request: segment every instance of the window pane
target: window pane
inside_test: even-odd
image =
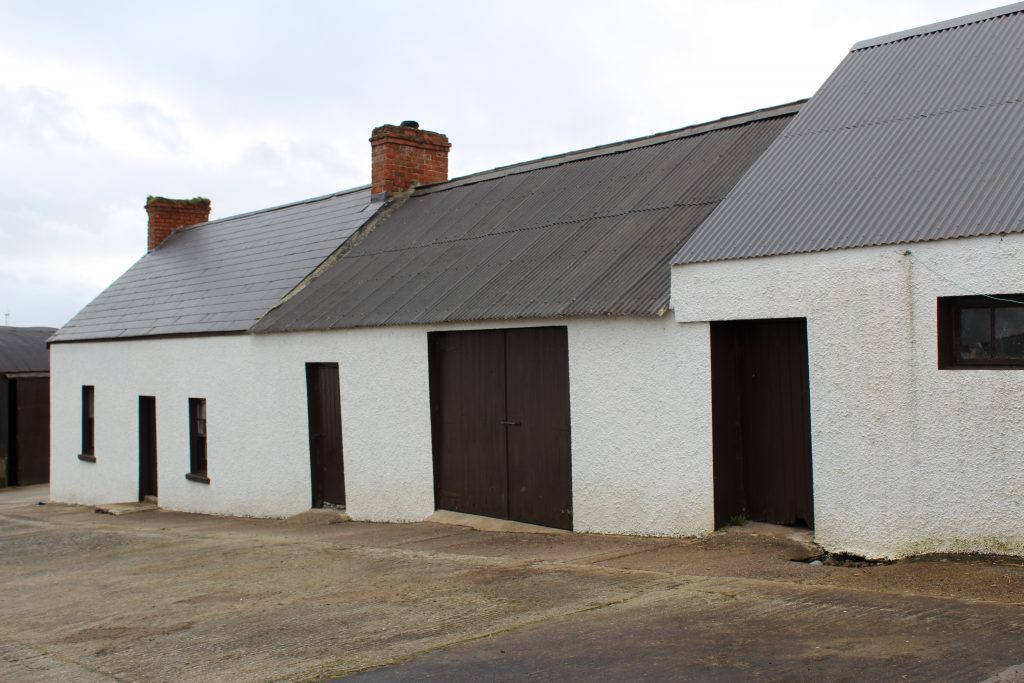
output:
[[[1024,359],[1024,307],[1001,307],[995,309],[995,355],[1000,358]]]
[[[991,357],[991,308],[966,308],[959,311],[960,319],[960,331],[959,358],[964,359],[983,359]]]

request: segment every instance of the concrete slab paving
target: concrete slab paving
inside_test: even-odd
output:
[[[980,681],[1004,669],[1008,659],[1024,657],[1024,635],[1020,609],[973,605],[930,597],[894,597],[873,592],[786,586],[743,579],[707,580],[669,589],[657,588],[638,598],[597,611],[573,614],[414,658],[407,663],[366,672],[346,679],[363,683],[386,683],[402,681],[581,681],[608,680],[767,681]]]
[[[314,681],[355,674],[368,680],[477,680],[689,677],[698,680],[841,680],[863,671],[880,680],[981,680],[1007,674],[1024,661],[1024,562],[1018,558],[941,557],[859,568],[809,565],[789,559],[806,551],[806,539],[786,529],[752,526],[695,540],[487,531],[442,523],[390,524],[348,522],[340,514],[307,513],[288,520],[221,518],[156,510],[120,516],[98,515],[89,507],[35,504],[45,491],[0,491],[0,681]]]

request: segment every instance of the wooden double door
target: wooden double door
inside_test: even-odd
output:
[[[567,330],[563,326],[516,329],[431,333],[429,337],[430,386],[435,484],[435,501],[437,508],[564,529],[572,529],[571,452]]]
[[[711,322],[712,403],[715,517],[716,527],[720,527],[739,517],[778,524],[813,526],[813,498],[808,364],[806,322],[803,318]]]

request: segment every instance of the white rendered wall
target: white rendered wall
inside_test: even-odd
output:
[[[1009,235],[690,265],[673,268],[673,305],[679,322],[790,317],[806,317],[808,331],[816,540],[827,549],[872,557],[894,557],[938,551],[1024,554],[1024,370],[937,369],[936,298],[977,292],[991,294],[1024,292],[1024,235]]]
[[[138,488],[138,395],[156,396],[159,500],[163,508],[202,513],[281,517],[309,509],[311,496],[305,378],[305,362],[338,362],[340,370],[347,505],[354,518],[406,521],[423,519],[433,511],[432,465],[429,448],[424,454],[422,443],[430,440],[425,334],[416,330],[360,330],[341,333],[309,333],[255,337],[247,335],[90,343],[56,344],[51,347],[52,387],[51,497],[57,501],[91,504],[136,500]],[[189,470],[187,398],[207,398],[209,485],[188,481],[183,476]],[[95,463],[80,462],[76,456],[80,448],[80,393],[82,384],[95,385]]]
[[[597,319],[575,322],[569,325],[569,348],[572,433],[574,529],[578,531],[655,535],[695,535],[713,530],[712,462],[706,455],[711,450],[710,367],[707,324],[677,325],[669,318],[654,320],[626,319]]]
[[[651,534],[693,534],[710,530],[713,520],[710,459],[698,457],[710,450],[707,324],[677,325],[669,319],[599,319],[343,330],[330,332],[167,339],[52,345],[52,399],[51,494],[54,500],[89,504],[135,500],[138,488],[137,396],[156,396],[157,416],[159,498],[161,507],[192,512],[277,517],[300,513],[311,505],[304,364],[311,361],[339,363],[347,508],[353,519],[396,522],[422,520],[434,512],[427,342],[428,331],[566,324],[569,339],[574,527],[581,531]],[[185,480],[188,464],[187,398],[207,398],[209,486]],[[81,385],[96,386],[96,463],[79,462]]]

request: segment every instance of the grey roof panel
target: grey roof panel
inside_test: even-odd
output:
[[[49,370],[49,358],[47,344],[47,340],[57,330],[47,327],[22,327],[0,326],[0,374],[20,372],[40,372]]]
[[[147,254],[52,337],[53,342],[176,334],[235,332],[247,331],[266,311],[275,305],[375,214],[382,204],[371,200],[370,189],[365,187],[289,205],[214,221],[176,231],[160,247]]]
[[[679,264],[1017,232],[1024,231],[1024,51],[1024,5],[1020,4],[858,44],[807,104],[672,260]]]
[[[678,131],[508,167],[419,189],[343,256],[291,298],[266,315],[253,329],[266,332],[459,321],[611,315],[658,316],[668,303],[670,257],[787,124],[802,103],[795,103]]]

